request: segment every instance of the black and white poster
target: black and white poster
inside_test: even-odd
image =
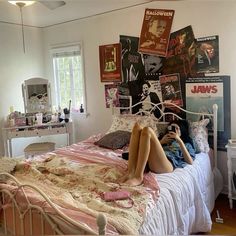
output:
[[[120,35],[121,51],[121,60],[122,76],[123,82],[127,82],[134,81],[139,79],[143,79],[145,75],[144,63],[142,54],[138,52],[138,48],[139,38],[137,37]]]
[[[148,80],[158,80],[160,75],[162,75],[164,58],[159,56],[148,54],[143,54],[144,65],[145,69],[145,79]]]

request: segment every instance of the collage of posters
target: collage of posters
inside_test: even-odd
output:
[[[145,104],[145,101],[150,101],[156,104],[163,101],[170,102],[181,107],[189,109],[195,108],[199,111],[206,111],[213,103],[217,102],[219,109],[219,126],[218,128],[220,133],[219,138],[222,148],[226,139],[229,138],[230,122],[230,106],[225,106],[230,88],[230,76],[218,76],[218,84],[213,85],[216,81],[216,76],[210,76],[209,74],[220,72],[219,67],[219,35],[205,35],[195,38],[194,30],[191,25],[187,25],[177,30],[172,30],[172,24],[174,20],[175,11],[170,9],[151,9],[147,8],[144,13],[142,25],[140,27],[140,37],[128,35],[119,35],[118,42],[108,45],[103,45],[99,47],[100,63],[100,70],[101,82],[111,82],[117,89],[117,96],[111,96],[108,91],[108,85],[105,86],[106,107],[115,106],[120,106],[119,100],[119,96],[124,95],[129,95],[132,99],[132,105],[141,102],[140,106],[133,110],[133,113],[140,110],[145,111],[151,110],[156,117],[160,117],[160,112]],[[217,93],[214,93],[214,86],[217,85]],[[205,108],[200,103],[205,103]],[[207,92],[211,87],[211,93]],[[229,116],[222,116],[227,113]],[[172,111],[177,111],[172,108]]]

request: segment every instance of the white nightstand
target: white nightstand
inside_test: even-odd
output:
[[[236,200],[236,194],[235,190],[233,186],[233,172],[236,170],[233,167],[233,161],[236,162],[236,145],[234,142],[233,144],[229,142],[226,146],[227,150],[227,158],[228,176],[228,195],[230,207],[232,210],[233,206],[233,200]]]

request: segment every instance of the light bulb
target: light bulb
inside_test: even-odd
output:
[[[21,7],[26,6],[27,6],[31,5],[35,3],[35,1],[7,1],[10,3],[14,5],[21,6]]]

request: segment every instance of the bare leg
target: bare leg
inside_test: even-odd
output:
[[[136,186],[141,184],[143,180],[143,176],[146,164],[148,163],[149,165],[150,170],[156,173],[166,173],[171,172],[173,171],[173,167],[172,165],[167,158],[161,144],[156,136],[155,132],[150,128],[148,127],[144,127],[141,133],[140,139],[139,146],[138,158],[135,172],[134,177],[129,178],[125,183],[132,186]]]
[[[136,122],[132,130],[129,147],[129,152],[128,167],[128,171],[126,175],[119,179],[119,182],[123,182],[127,180],[129,178],[133,177],[135,173],[137,162],[139,145],[140,137],[142,129],[142,127],[137,123]]]

